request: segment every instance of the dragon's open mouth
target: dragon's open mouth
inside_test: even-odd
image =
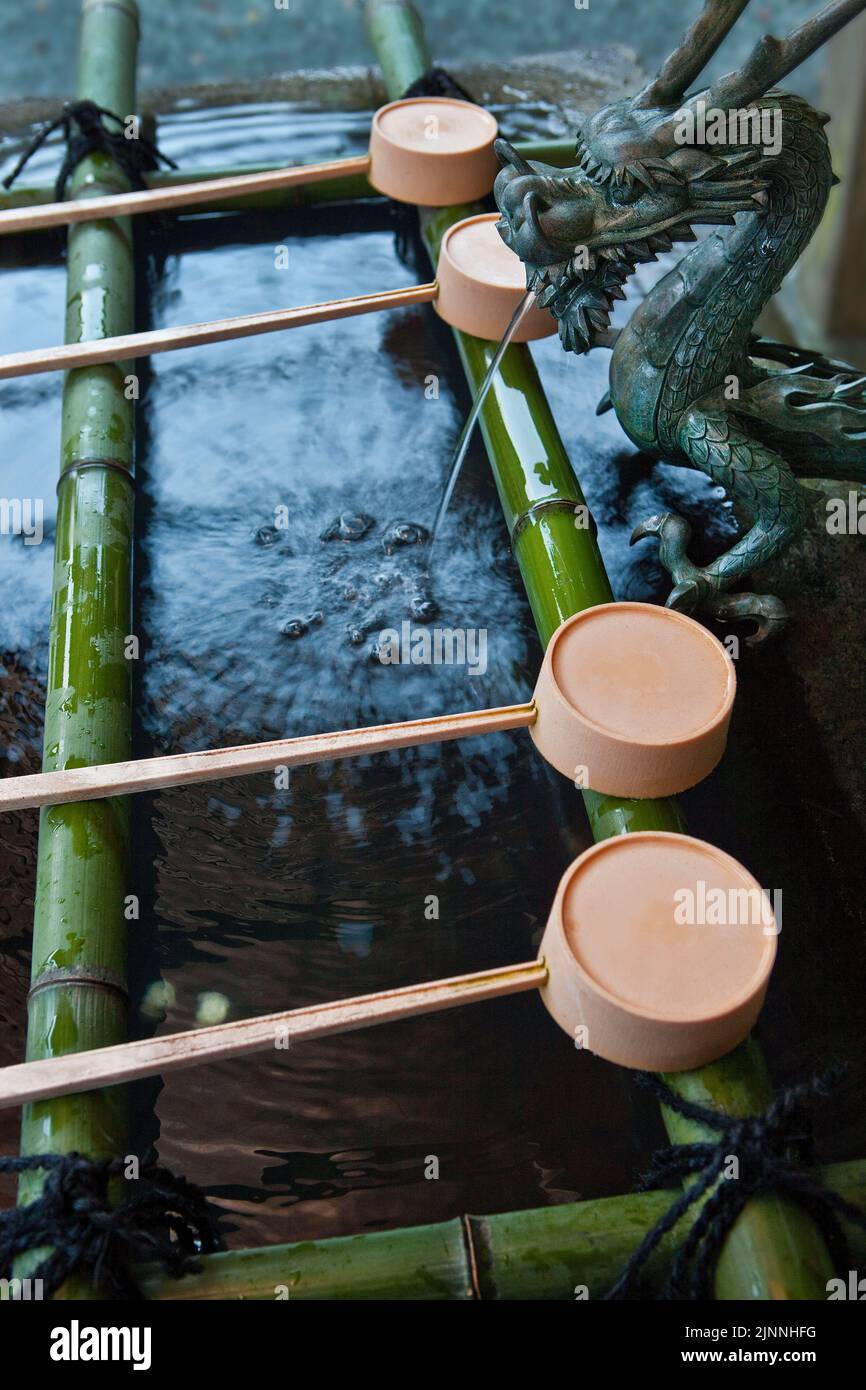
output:
[[[645,237],[591,250],[581,247],[571,256],[556,264],[537,265],[525,262],[527,288],[535,292],[537,304],[548,309],[558,321],[560,336],[564,349],[580,354],[586,352],[608,329],[614,303],[625,298],[623,287],[638,265],[654,261],[660,253],[670,250],[674,239],[667,231],[659,230]],[[694,233],[682,225],[680,218],[676,240],[695,240]],[[507,240],[508,224],[504,218],[498,225]]]
[[[677,146],[665,161],[658,155],[635,156],[620,164],[603,164],[582,140],[578,142],[579,164],[565,171],[538,162],[531,164],[501,139],[495,148],[502,165],[493,189],[503,219],[497,225],[504,241],[525,264],[527,285],[558,320],[563,347],[581,354],[606,337],[614,301],[624,298],[623,286],[639,264],[651,262],[677,242],[695,242],[692,224],[734,225],[737,213],[766,211],[770,181],[758,148],[726,150],[718,154]]]

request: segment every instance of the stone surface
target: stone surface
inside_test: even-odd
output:
[[[755,590],[778,593],[790,610],[791,620],[781,640],[781,656],[791,681],[798,684],[822,749],[861,826],[866,830],[866,673],[863,657],[866,646],[866,535],[827,533],[827,499],[847,498],[850,491],[862,500],[863,526],[866,533],[866,488],[833,481],[810,480],[808,485],[815,498],[814,516],[800,540],[773,564],[754,574]],[[808,761],[810,751],[806,748],[791,753]],[[780,691],[780,719],[784,709],[784,691]]]

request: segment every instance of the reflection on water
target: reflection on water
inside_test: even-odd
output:
[[[428,576],[424,545],[469,401],[449,333],[428,306],[157,357],[144,380],[138,472],[135,630],[142,641],[136,676],[137,754],[180,751],[524,700],[541,657],[479,441],[474,442]],[[143,913],[130,938],[134,1035],[193,1027],[206,995],[223,994],[237,1018],[531,958],[561,871],[588,839],[574,791],[540,764],[523,732],[293,771],[286,787],[262,777],[140,796],[134,807],[134,878]],[[223,1207],[232,1243],[252,1245],[443,1219],[463,1210],[504,1210],[626,1190],[660,1130],[653,1105],[634,1096],[624,1072],[576,1052],[533,995],[198,1068],[133,1087],[136,1147],[154,1139],[163,1161],[210,1189]],[[150,310],[154,327],[407,284],[413,273],[397,258],[387,211],[373,204],[323,213],[185,221],[164,264],[156,244]],[[532,347],[592,505],[618,596],[652,597],[660,580],[652,555],[627,549],[631,525],[649,512],[677,506],[718,539],[733,524],[707,481],[635,457],[612,417],[592,413],[605,385],[606,352],[576,364],[551,340]],[[42,548],[2,539],[0,582],[0,738],[8,772],[33,770],[38,760],[50,577],[51,514]],[[365,122],[270,107],[253,112],[181,113],[160,131],[163,148],[188,164],[360,149]],[[21,1057],[33,881],[35,815],[0,822],[5,887],[0,905],[0,1016],[3,1063]],[[60,383],[46,377],[4,385],[0,421],[3,491],[55,498]],[[60,265],[8,267],[0,277],[0,351],[54,341],[61,330],[64,274]],[[487,630],[487,669],[378,662],[377,633],[405,622]],[[692,798],[697,830],[748,856],[723,828],[744,766],[733,746],[730,764]],[[17,1117],[0,1114],[0,1149],[17,1147]],[[785,1041],[785,1012],[769,1025]]]

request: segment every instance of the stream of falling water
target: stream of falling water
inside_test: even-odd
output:
[[[527,290],[514,312],[499,344],[483,381],[476,395],[458,440],[444,491],[438,507],[430,538],[430,550],[434,547],[447,512],[468,448],[474,428],[493,380],[498,370],[505,352],[512,340],[520,324],[534,302],[534,291]]]

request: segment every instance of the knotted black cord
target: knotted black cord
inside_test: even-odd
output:
[[[444,69],[434,65],[412,83],[403,94],[402,101],[420,97],[447,97],[474,103],[474,99],[463,86]]]
[[[125,1178],[129,1157],[97,1160],[75,1153],[0,1158],[0,1172],[17,1173],[45,1170],[47,1174],[41,1193],[31,1204],[0,1212],[0,1277],[12,1279],[14,1259],[28,1251],[51,1247],[50,1253],[27,1277],[43,1282],[42,1296],[49,1299],[71,1275],[79,1273],[118,1300],[137,1300],[143,1297],[132,1272],[134,1265],[156,1264],[176,1278],[197,1269],[196,1257],[225,1248],[217,1227],[218,1214],[199,1188],[155,1163],[141,1163],[138,1178]],[[109,1195],[110,1183],[125,1182],[129,1190],[116,1205]]]
[[[707,1197],[677,1254],[659,1298],[702,1301],[710,1298],[712,1275],[725,1238],[750,1198],[761,1193],[775,1193],[790,1198],[811,1216],[822,1235],[835,1268],[843,1271],[851,1266],[848,1243],[840,1217],[866,1231],[866,1213],[830,1190],[800,1165],[812,1162],[811,1128],[805,1106],[811,1095],[826,1096],[842,1072],[836,1067],[804,1084],[784,1089],[764,1113],[740,1118],[682,1099],[655,1074],[636,1072],[637,1083],[651,1091],[663,1105],[717,1133],[718,1140],[671,1146],[657,1153],[638,1190],[644,1190],[698,1175],[639,1244],[606,1299],[623,1299],[637,1295],[641,1270],[661,1242],[693,1205]],[[738,1177],[727,1178],[724,1171],[732,1157],[738,1160]]]
[[[66,143],[66,151],[55,185],[55,201],[62,201],[68,181],[80,162],[92,153],[103,153],[112,159],[123,171],[133,188],[143,190],[147,187],[144,175],[158,169],[162,163],[176,170],[177,164],[158,149],[156,145],[142,136],[127,138],[123,131],[113,131],[106,127],[104,118],[109,118],[124,127],[124,118],[88,100],[65,103],[60,117],[45,125],[30,142],[12,172],[3,181],[3,187],[10,188],[33,155],[55,130],[62,129]]]

